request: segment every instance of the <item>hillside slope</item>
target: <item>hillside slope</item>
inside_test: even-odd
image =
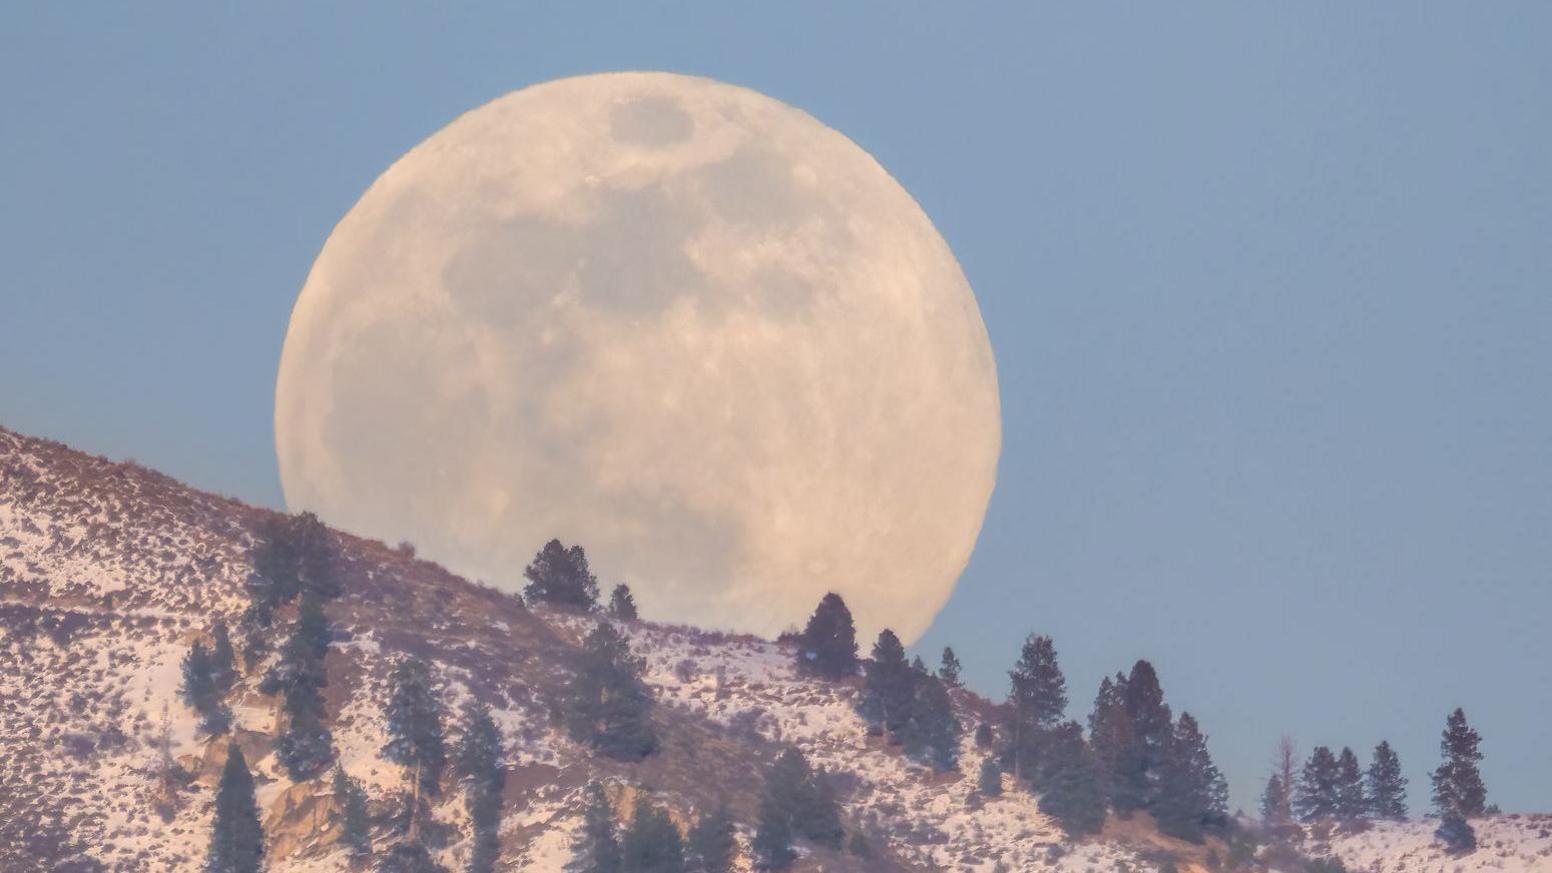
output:
[[[720,803],[731,807],[746,851],[765,766],[789,743],[837,775],[847,832],[864,832],[876,848],[872,860],[806,846],[796,870],[964,870],[1155,871],[1161,840],[1108,837],[1071,845],[1026,792],[982,799],[973,778],[985,753],[965,735],[960,774],[935,774],[869,738],[854,708],[857,685],[814,682],[795,676],[791,648],[756,638],[631,622],[622,627],[645,660],[663,749],[638,764],[619,763],[571,741],[551,724],[550,703],[575,664],[578,643],[598,618],[530,611],[514,597],[462,580],[400,548],[335,533],[344,595],[328,607],[339,638],[327,654],[327,704],[336,747],[344,768],[367,788],[379,815],[407,782],[400,768],[382,757],[387,676],[396,658],[412,653],[431,663],[449,714],[471,695],[490,704],[507,745],[509,771],[501,833],[503,870],[558,871],[569,857],[585,784],[602,779],[618,802],[647,791],[681,823]],[[230,740],[240,744],[255,772],[274,872],[346,870],[328,778],[292,783],[272,754],[277,701],[257,691],[259,668],[248,670],[228,697],[235,715],[234,740],[201,738],[192,712],[177,698],[180,659],[219,617],[234,625],[243,608],[255,532],[269,512],[198,491],[132,464],[117,464],[0,429],[0,870],[198,871],[210,827],[213,789]],[[1545,870],[1546,821],[1503,819],[1489,833],[1497,865],[1437,866],[1411,833],[1377,830],[1331,849],[1358,870]],[[434,803],[439,861],[460,870],[470,848],[459,787],[449,778]],[[971,728],[993,709],[986,700],[956,690],[954,704],[962,721]],[[161,777],[164,745],[188,775],[169,787]],[[389,827],[378,824],[379,846],[393,840]]]

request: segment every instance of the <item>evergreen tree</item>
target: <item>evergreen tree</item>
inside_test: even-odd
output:
[[[285,729],[275,744],[277,756],[292,778],[298,780],[309,778],[323,770],[333,759],[332,735],[326,725],[327,715],[321,690],[326,684],[325,654],[330,636],[329,626],[318,597],[310,592],[303,595],[297,618],[275,664],[260,683],[260,692],[270,695],[283,694],[282,711],[286,715]]]
[[[1008,754],[1015,779],[1029,779],[1039,773],[1039,753],[1046,734],[1061,721],[1067,704],[1065,679],[1059,667],[1053,641],[1047,636],[1030,635],[1023,644],[1020,657],[1010,672],[1009,721],[1007,733],[1010,744]]]
[[[942,652],[939,669],[937,674],[939,679],[946,685],[953,688],[962,687],[961,676],[961,664],[954,651],[951,647],[945,647]]]
[[[1474,829],[1464,816],[1454,811],[1448,811],[1441,816],[1439,827],[1435,831],[1435,837],[1445,844],[1448,851],[1456,855],[1464,855],[1477,849],[1477,839]]]
[[[1104,776],[1107,797],[1109,797],[1121,771],[1126,750],[1131,747],[1131,723],[1125,708],[1125,676],[1118,672],[1113,678],[1107,677],[1102,680],[1088,721],[1090,744]]]
[[[995,741],[993,730],[990,724],[986,722],[981,722],[978,726],[974,734],[974,741],[977,748],[986,749],[990,749]]]
[[[337,764],[333,772],[333,792],[340,810],[341,842],[349,852],[354,864],[370,856],[371,850],[370,820],[365,791]]]
[[[1399,757],[1387,741],[1383,741],[1375,748],[1371,764],[1366,775],[1366,787],[1370,815],[1379,820],[1404,821],[1408,818],[1406,795],[1408,781],[1403,775]]]
[[[1344,821],[1356,821],[1366,817],[1368,807],[1363,788],[1363,774],[1358,760],[1354,752],[1348,747],[1344,747],[1339,755],[1336,788],[1336,813],[1338,818]]]
[[[1269,824],[1284,829],[1294,821],[1294,796],[1299,779],[1296,747],[1291,738],[1284,736],[1279,739],[1273,761],[1273,775],[1277,779],[1268,781],[1267,795],[1263,800],[1263,814],[1270,812]]]
[[[684,873],[686,867],[681,836],[666,812],[642,796],[637,802],[632,819],[621,840],[623,868],[627,873]]]
[[[332,628],[324,611],[322,599],[308,591],[301,596],[296,620],[292,630],[292,636],[296,641],[299,655],[304,655],[316,661],[322,661],[325,657],[332,638]]]
[[[1337,813],[1339,802],[1338,791],[1339,765],[1336,757],[1327,746],[1317,746],[1303,769],[1294,802],[1294,808],[1304,822],[1313,822],[1334,817]]]
[[[565,547],[559,540],[553,539],[542,547],[533,560],[525,569],[524,575],[528,582],[524,590],[524,597],[530,605],[541,605],[584,612],[591,610],[597,601],[598,591],[596,578],[590,571],[585,553],[581,546]]]
[[[231,723],[231,712],[222,699],[221,693],[214,678],[211,658],[201,641],[195,641],[181,664],[182,675],[181,696],[201,717],[201,729],[212,736],[227,733]]]
[[[291,713],[285,730],[277,740],[275,747],[277,758],[286,769],[291,778],[298,781],[310,778],[324,770],[334,759],[332,733],[317,713],[322,711],[322,698],[311,687],[299,687],[286,697],[286,710]]]
[[[465,802],[473,830],[473,847],[468,867],[469,873],[491,873],[495,868],[500,849],[499,832],[504,788],[506,777],[502,739],[486,705],[477,701],[470,701],[463,706],[462,735],[454,756],[456,768],[465,783]]]
[[[446,873],[445,869],[433,859],[425,846],[417,840],[410,839],[397,843],[384,855],[377,868],[377,873]]]
[[[978,788],[983,795],[989,797],[999,797],[1002,793],[1002,771],[993,756],[987,756],[982,762],[978,779]]]
[[[1464,819],[1484,815],[1486,803],[1486,789],[1477,764],[1484,758],[1479,749],[1481,738],[1477,731],[1470,727],[1463,709],[1457,708],[1448,718],[1441,742],[1441,754],[1444,760],[1432,776],[1434,805],[1441,815],[1453,813]]]
[[[396,664],[390,676],[390,696],[385,708],[385,716],[389,738],[382,751],[385,757],[403,766],[410,775],[419,774],[418,789],[429,795],[438,794],[441,771],[446,761],[443,727],[443,708],[433,688],[429,667],[425,662],[415,658],[404,658]]]
[[[1291,809],[1288,803],[1288,795],[1285,789],[1280,775],[1274,772],[1268,779],[1260,803],[1260,809],[1263,822],[1270,827],[1276,827],[1286,824],[1291,818]]]
[[[848,853],[862,860],[871,860],[874,856],[872,845],[862,831],[854,831],[848,841],[847,846]]]
[[[800,836],[813,842],[838,848],[842,845],[845,834],[840,822],[839,805],[827,774],[811,770],[804,756],[797,749],[789,748],[776,759],[767,776],[756,841],[756,854],[769,869],[781,869],[791,861],[790,845],[793,838]]]
[[[916,680],[905,658],[903,647],[893,631],[885,629],[879,635],[872,649],[870,661],[864,664],[864,686],[858,702],[859,712],[871,727],[881,730],[886,739],[903,728],[909,720],[916,693]]]
[[[730,873],[736,853],[733,822],[725,806],[719,806],[710,812],[702,815],[689,832],[687,841],[689,860],[687,868],[695,873]]]
[[[1161,771],[1173,734],[1172,716],[1154,669],[1147,660],[1138,660],[1126,678],[1122,691],[1122,702],[1126,723],[1126,745],[1119,749],[1112,784],[1113,802],[1118,812],[1125,814],[1137,809],[1151,809],[1157,801]]]
[[[636,621],[638,617],[638,610],[632,593],[628,586],[622,583],[618,585],[612,590],[608,610],[609,615],[615,619],[625,621]]]
[[[757,869],[767,871],[779,871],[788,869],[797,858],[792,846],[794,835],[790,813],[779,806],[776,800],[768,794],[762,800],[758,814],[756,832],[751,843]]]
[[[1070,837],[1075,838],[1098,832],[1103,826],[1107,812],[1101,768],[1084,738],[1081,726],[1076,721],[1068,721],[1048,730],[1037,781],[1042,791],[1039,803],[1041,810],[1057,820]]]
[[[212,628],[212,647],[210,653],[210,667],[211,677],[218,691],[224,696],[235,683],[238,676],[235,655],[226,622],[218,620]]]
[[[796,664],[799,674],[835,680],[855,675],[857,667],[857,647],[852,616],[843,599],[833,592],[824,596],[799,638]]]
[[[1161,768],[1159,792],[1152,809],[1161,832],[1193,842],[1200,842],[1207,829],[1222,826],[1227,823],[1227,788],[1224,778],[1213,762],[1196,720],[1188,713],[1182,713],[1173,731],[1166,757]]]
[[[838,849],[842,846],[845,834],[841,821],[839,802],[835,792],[834,782],[829,773],[822,769],[816,769],[811,774],[793,821],[797,833],[812,842]]]
[[[601,622],[586,639],[576,674],[568,685],[561,700],[561,716],[572,739],[590,744],[616,760],[637,761],[651,754],[658,748],[658,739],[650,719],[653,702],[650,692],[641,677],[645,667],[644,660],[632,656],[628,641],[609,622]]]
[[[957,767],[962,726],[955,716],[946,687],[940,680],[930,676],[919,676],[914,680],[915,697],[910,706],[910,717],[899,733],[907,755],[941,772],[952,771]]]
[[[216,792],[211,840],[208,847],[205,873],[260,873],[264,853],[264,838],[254,791],[254,783],[240,748],[234,742],[229,746],[226,763]]]
[[[571,873],[623,873],[621,849],[616,833],[615,816],[611,805],[599,782],[592,782],[586,787],[582,826],[573,851],[573,858],[566,868]]]
[[[251,626],[268,627],[275,608],[290,601],[305,590],[324,600],[336,598],[340,592],[333,537],[311,512],[294,516],[272,516],[260,525],[255,545],[249,554],[254,571],[246,584],[251,603],[244,620]]]
[[[488,706],[478,700],[470,700],[463,705],[460,738],[455,748],[453,757],[456,773],[467,782],[486,786],[499,790],[504,786],[506,775],[504,760],[505,756],[501,734],[493,720]]]

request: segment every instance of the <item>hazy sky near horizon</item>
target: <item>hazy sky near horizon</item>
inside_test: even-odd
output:
[[[391,161],[465,111],[525,85],[584,72],[661,68],[751,87],[805,110],[867,148],[917,199],[954,249],[975,291],[997,356],[1005,434],[998,486],[970,569],[918,651],[955,645],[976,688],[998,696],[1025,633],[1055,636],[1080,719],[1101,676],[1150,657],[1173,707],[1197,714],[1241,805],[1251,809],[1277,736],[1368,751],[1385,737],[1400,751],[1421,813],[1446,711],[1463,705],[1483,734],[1489,797],[1510,810],[1552,809],[1552,634],[1552,52],[1552,8],[1538,4],[1293,4],[933,8],[878,4],[683,4],[666,11],[635,4],[480,4],[432,17],[392,4],[116,7],[36,4],[8,9],[0,28],[0,424],[148,466],[258,504],[280,505],[272,426],[275,375],[290,308],[329,230]]]

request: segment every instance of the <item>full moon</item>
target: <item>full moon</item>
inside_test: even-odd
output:
[[[994,484],[1002,434],[995,364],[974,294],[947,244],[912,197],[862,148],[803,112],[750,90],[699,78],[657,72],[574,77],[526,88],[467,113],[406,154],[379,177],[330,234],[294,307],[279,369],[274,423],[285,503],[358,534],[415,545],[420,555],[499,588],[519,590],[525,565],[549,538],[584,546],[602,590],[628,583],[644,618],[770,635],[801,624],[827,590],[841,593],[852,609],[864,651],[878,629],[891,627],[908,643],[919,637],[949,597],[972,553]]]

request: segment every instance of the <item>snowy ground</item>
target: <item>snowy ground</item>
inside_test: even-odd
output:
[[[1478,850],[1463,856],[1449,856],[1433,835],[1437,821],[1375,824],[1365,833],[1339,837],[1332,841],[1329,851],[1355,873],[1502,873],[1552,873],[1552,816],[1505,815],[1472,821],[1478,840]]]

